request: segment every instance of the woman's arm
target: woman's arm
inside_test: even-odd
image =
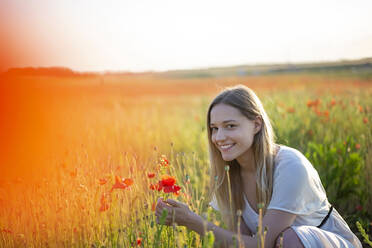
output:
[[[238,235],[232,231],[226,230],[217,226],[212,223],[205,220],[200,216],[190,210],[186,204],[170,199],[163,201],[160,198],[156,207],[156,216],[159,218],[165,208],[169,213],[165,220],[164,224],[171,225],[175,222],[179,225],[184,226],[204,236],[206,231],[213,231],[215,238],[215,242],[222,245],[222,247],[227,247],[230,245],[234,244],[234,240],[238,240]],[[278,210],[274,210],[268,209],[263,219],[263,226],[268,229],[265,241],[265,247],[274,247],[275,242],[280,233],[290,226],[293,222],[296,216],[296,215],[286,212]],[[257,237],[252,237],[242,232],[241,239],[245,247],[257,247]]]
[[[186,204],[170,199],[164,201],[160,198],[157,203],[156,210],[155,215],[156,213],[158,223],[164,209],[168,211],[168,214],[163,224],[170,225],[177,223],[178,225],[187,227],[189,229],[194,231],[203,236],[209,231],[213,231],[215,238],[215,244],[220,245],[217,247],[228,247],[238,241],[238,235],[233,232],[219,227],[210,222],[207,221],[200,216],[190,210]],[[242,241],[246,247],[257,247],[257,243],[256,239],[247,235],[242,233],[241,238]]]

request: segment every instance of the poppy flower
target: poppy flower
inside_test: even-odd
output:
[[[160,184],[161,183],[155,183],[157,184],[152,184],[150,185],[150,189],[153,190],[161,191],[163,188]]]
[[[154,212],[155,212],[156,208],[156,202],[153,202],[151,210]]]
[[[321,103],[320,99],[317,99],[313,101],[309,100],[307,101],[307,105],[309,108],[312,107],[316,107]]]
[[[147,174],[148,178],[154,178],[155,177],[155,173],[149,173]]]
[[[291,107],[287,109],[287,112],[290,113],[295,113],[295,108]]]
[[[356,144],[355,147],[357,150],[360,149],[361,145],[360,144]]]
[[[176,179],[174,177],[167,175],[163,175],[162,177],[162,181],[161,179],[160,184],[164,187],[168,186],[172,186],[176,183]]]
[[[162,155],[160,159],[161,165],[166,167],[167,166],[169,165],[169,161],[167,159],[165,155]]]
[[[103,193],[101,197],[100,204],[101,202],[101,205],[99,211],[102,212],[108,210],[109,206],[109,204],[106,199],[105,197],[105,193]]]
[[[142,241],[142,238],[138,237],[140,238],[137,238],[136,243],[137,245],[141,245]]]
[[[99,180],[99,184],[102,185],[106,184],[107,183],[107,179],[103,178],[100,178]]]
[[[368,123],[368,118],[366,117],[363,118],[363,123],[366,124]]]
[[[127,178],[123,180],[123,183],[127,185],[127,186],[131,186],[133,184],[133,180],[129,178]]]
[[[77,168],[75,168],[75,170],[71,172],[70,171],[70,175],[73,179],[74,178],[77,176]]]
[[[359,112],[362,113],[363,111],[363,107],[360,105],[358,105]]]
[[[118,176],[116,176],[115,179],[115,183],[112,187],[110,191],[111,192],[115,189],[124,189],[128,187],[133,184],[133,180],[129,178],[123,180]]]
[[[5,233],[12,234],[12,231],[9,229],[3,228],[5,229],[0,230]]]

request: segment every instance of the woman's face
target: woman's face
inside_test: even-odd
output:
[[[256,119],[253,121],[242,115],[239,110],[229,105],[223,104],[217,104],[212,109],[210,113],[210,117],[211,139],[214,144],[221,153],[223,160],[227,161],[231,161],[247,154],[253,143],[254,135],[261,129],[261,122]]]

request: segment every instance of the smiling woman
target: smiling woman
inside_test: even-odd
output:
[[[170,225],[174,222],[197,232],[201,235],[205,235],[207,231],[212,231],[215,236],[216,243],[226,247],[234,244],[235,237],[245,247],[257,247],[256,231],[259,224],[258,205],[263,204],[263,213],[262,226],[268,227],[265,242],[265,247],[272,247],[279,244],[279,236],[283,233],[283,247],[362,247],[360,242],[350,229],[344,220],[328,201],[326,194],[317,172],[309,161],[298,150],[274,143],[274,136],[269,119],[260,101],[253,91],[243,85],[224,90],[210,104],[207,119],[211,169],[211,186],[214,196],[210,205],[220,212],[228,230],[219,227],[209,222],[190,210],[186,204],[170,199],[165,201],[159,199],[156,208],[156,214],[159,218],[165,209],[171,214],[166,217],[165,224]],[[228,177],[224,176],[228,168]],[[217,185],[213,184],[217,178]]]

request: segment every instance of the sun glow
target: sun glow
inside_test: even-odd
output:
[[[1,47],[4,51],[10,45],[16,48],[10,55],[21,59],[8,62],[12,66],[65,66],[73,69],[86,71],[103,70],[130,70],[134,71],[153,70],[160,70],[254,63],[313,61],[348,59],[372,56],[372,32],[370,28],[372,18],[368,11],[372,6],[371,1],[314,1],[306,3],[288,0],[284,1],[232,1],[228,3],[220,1],[122,1],[55,1],[37,0],[33,1],[5,0],[0,5],[2,9],[2,21],[7,27],[5,34],[9,42]]]

